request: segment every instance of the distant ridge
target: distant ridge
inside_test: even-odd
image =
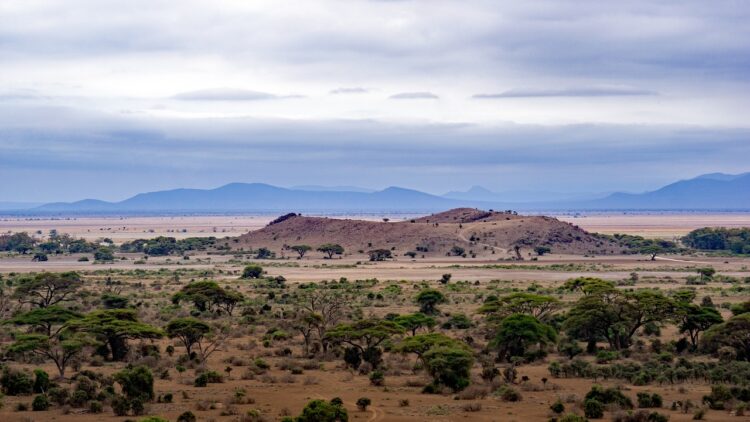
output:
[[[459,207],[540,212],[545,211],[657,210],[674,211],[750,211],[750,173],[736,174],[712,173],[673,183],[653,191],[642,193],[615,193],[599,199],[562,199],[540,192],[536,201],[513,201],[501,194],[476,186],[465,192],[453,192],[440,196],[400,187],[391,187],[378,191],[370,191],[360,188],[342,186],[338,187],[303,186],[296,188],[283,188],[261,183],[232,183],[213,189],[177,189],[139,194],[117,203],[91,199],[68,203],[51,203],[17,212],[36,214],[135,213],[274,213],[296,212],[329,214],[344,213],[427,213]],[[341,190],[348,188],[360,190],[356,191]]]

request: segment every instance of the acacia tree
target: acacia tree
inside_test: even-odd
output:
[[[436,306],[439,304],[447,302],[445,296],[439,291],[435,289],[428,289],[421,290],[415,299],[420,306],[420,311],[425,314],[429,315],[433,315],[438,313]]]
[[[316,313],[311,313],[307,311],[298,312],[296,319],[292,324],[292,328],[298,331],[302,334],[304,342],[304,353],[305,355],[309,354],[313,335],[316,329],[323,323],[323,319],[321,315]]]
[[[301,295],[298,304],[302,311],[301,318],[312,318],[307,322],[311,323],[317,334],[318,339],[323,350],[327,352],[328,346],[328,341],[326,334],[328,330],[339,322],[348,308],[351,299],[350,295],[340,290],[314,288],[304,291]]]
[[[701,341],[701,348],[710,353],[715,353],[720,351],[724,348],[728,348],[735,356],[737,360],[741,360],[750,361],[750,313],[744,313],[733,317],[723,323],[715,325],[705,332]]]
[[[341,245],[337,244],[330,243],[326,243],[318,247],[316,251],[322,252],[328,255],[328,259],[332,259],[333,255],[341,255],[344,253],[344,249]]]
[[[186,350],[186,355],[190,356],[194,345],[202,341],[205,336],[211,331],[211,327],[207,324],[194,318],[178,318],[169,322],[165,328],[165,332],[169,338],[176,338],[182,343]]]
[[[637,330],[649,323],[661,324],[674,316],[674,302],[657,291],[647,290],[641,290],[633,292],[625,292],[599,284],[596,289],[589,290],[588,294],[578,300],[573,306],[568,314],[563,326],[572,337],[583,339],[589,342],[589,350],[595,349],[595,344],[598,339],[602,338],[606,339],[612,349],[619,350],[629,347]]]
[[[178,304],[182,301],[187,301],[192,302],[197,309],[202,312],[218,312],[225,311],[231,316],[236,305],[244,299],[243,295],[238,292],[220,287],[216,282],[210,281],[201,281],[188,284],[172,297],[172,302]]]
[[[470,370],[473,364],[473,355],[468,347],[464,343],[439,333],[429,333],[408,337],[395,346],[395,350],[401,353],[414,353],[423,364],[433,378],[433,386],[444,385],[456,391],[463,389],[469,384]]]
[[[380,365],[382,352],[379,347],[380,344],[394,336],[403,333],[403,329],[392,321],[377,319],[367,319],[348,324],[341,324],[328,331],[325,337],[334,342],[348,344],[358,351],[363,360],[370,363],[374,369]]]
[[[542,323],[533,316],[524,314],[513,314],[502,320],[495,337],[492,341],[490,345],[498,350],[499,359],[507,359],[509,362],[513,357],[520,356],[524,356],[531,347],[538,347],[541,351],[547,345],[556,342],[556,333],[554,329],[548,325]]]
[[[29,278],[24,278],[20,279],[18,286],[15,290],[13,295],[19,302],[42,308],[54,305],[71,298],[84,283],[76,272],[54,273],[41,273]]]
[[[718,311],[712,307],[700,306],[693,304],[680,304],[677,309],[676,319],[679,324],[679,332],[688,334],[691,343],[694,349],[697,348],[700,333],[707,330],[714,325],[722,323],[723,319]]]
[[[288,248],[295,252],[299,255],[299,259],[302,259],[306,253],[312,249],[312,247],[308,245],[295,245]]]
[[[35,308],[4,322],[6,324],[24,325],[30,326],[32,332],[41,332],[50,337],[55,336],[65,328],[65,324],[69,321],[80,318],[81,314],[72,310],[55,305],[43,308]]]
[[[436,325],[435,319],[420,312],[412,314],[397,316],[393,321],[405,330],[411,331],[413,337],[417,331],[422,328],[426,328],[430,329]]]
[[[108,352],[114,361],[123,360],[128,350],[127,340],[132,339],[156,339],[164,336],[161,330],[148,324],[139,321],[135,310],[130,309],[96,310],[77,320],[69,321],[69,327],[73,330],[89,333],[101,340],[108,347]]]
[[[17,335],[14,343],[9,346],[8,352],[17,354],[30,353],[43,358],[51,360],[55,365],[58,371],[60,379],[64,378],[65,371],[71,360],[82,353],[87,346],[92,346],[96,344],[95,340],[84,333],[75,333],[64,330],[52,336],[40,334],[25,334]]]
[[[495,321],[500,321],[504,318],[512,314],[520,313],[530,315],[538,319],[543,320],[548,317],[561,306],[559,300],[550,296],[539,295],[530,293],[518,292],[500,298],[494,297],[489,297],[477,311],[488,315],[488,319]]]

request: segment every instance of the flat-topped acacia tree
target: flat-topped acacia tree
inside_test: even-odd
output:
[[[23,303],[36,307],[42,308],[54,305],[66,300],[71,299],[78,290],[83,285],[83,281],[76,272],[50,273],[45,272],[29,277],[24,277],[20,279],[14,292],[13,297]]]
[[[328,259],[332,259],[334,255],[342,255],[345,250],[341,245],[332,243],[328,243],[318,246],[317,251],[327,254]]]
[[[106,345],[114,361],[123,360],[128,350],[127,340],[132,339],[157,339],[163,336],[163,331],[156,327],[139,321],[135,309],[112,309],[110,310],[99,310],[86,314],[83,318],[69,322],[69,327],[73,330],[92,334]]]

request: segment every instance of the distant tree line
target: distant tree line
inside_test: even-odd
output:
[[[737,254],[750,254],[750,228],[703,228],[692,231],[681,239],[684,244],[689,247],[702,250],[725,251],[730,251]]]

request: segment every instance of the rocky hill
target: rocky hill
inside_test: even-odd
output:
[[[342,245],[348,254],[364,254],[373,249],[389,249],[398,257],[408,252],[416,252],[418,256],[442,256],[458,252],[461,247],[467,255],[490,258],[505,258],[521,256],[527,258],[534,253],[535,247],[547,247],[555,254],[610,254],[623,252],[623,248],[619,245],[590,233],[576,226],[546,216],[525,216],[507,212],[486,211],[468,208],[460,208],[407,221],[387,222],[317,217],[306,217],[290,214],[261,229],[228,241],[227,245],[233,249],[256,249],[265,246],[278,254],[295,255],[288,247],[295,245],[308,245],[314,248],[324,243],[336,243]],[[310,253],[321,255],[314,251]]]

